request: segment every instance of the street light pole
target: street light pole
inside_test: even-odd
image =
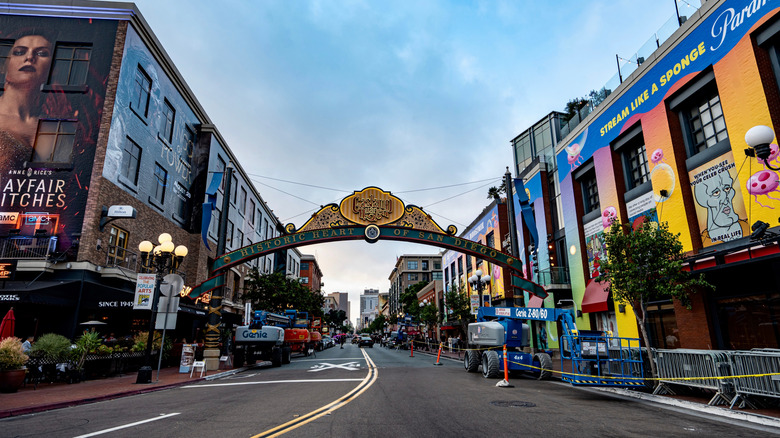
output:
[[[139,250],[141,254],[141,263],[143,267],[155,270],[155,286],[152,299],[152,309],[145,353],[144,366],[139,369],[136,383],[151,383],[152,377],[151,354],[161,282],[166,274],[176,271],[188,251],[184,245],[175,246],[170,235],[163,232],[158,238],[159,245],[155,246],[149,241],[144,241],[139,244]],[[161,345],[159,354],[162,354],[163,345]]]
[[[479,269],[469,278],[469,282],[472,286],[472,290],[477,290],[481,304],[485,304],[482,301],[482,292],[485,286],[485,285],[489,283],[491,278],[490,275],[483,275],[483,271]]]

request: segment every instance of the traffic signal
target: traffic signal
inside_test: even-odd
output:
[[[528,247],[531,260],[532,267],[535,272],[538,271],[538,252],[535,246],[533,244]]]

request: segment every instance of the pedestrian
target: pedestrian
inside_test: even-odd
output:
[[[340,338],[340,349],[343,349],[346,341],[346,335],[341,335]]]
[[[27,353],[32,347],[32,345],[34,341],[34,337],[32,336],[28,336],[24,342],[22,344],[22,348],[24,353]]]

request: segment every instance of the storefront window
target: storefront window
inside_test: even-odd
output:
[[[721,334],[725,348],[737,350],[748,350],[754,348],[778,348],[780,344],[780,293],[731,298],[718,300],[718,314],[721,327]]]
[[[648,334],[650,338],[651,347],[668,349],[679,348],[680,344],[679,336],[673,302],[666,302],[668,303],[652,304],[647,306],[648,312],[647,316]]]

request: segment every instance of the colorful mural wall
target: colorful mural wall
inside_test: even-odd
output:
[[[749,224],[760,219],[775,225],[780,201],[767,194],[778,185],[750,185],[751,180],[778,181],[777,173],[758,167],[754,159],[746,159],[744,135],[754,125],[772,125],[750,33],[779,11],[771,2],[731,0],[723,3],[634,82],[603,110],[595,119],[581,129],[557,156],[563,205],[575,205],[573,173],[582,165],[592,161],[594,165],[603,219],[614,217],[622,222],[635,221],[649,213],[652,218],[669,223],[671,231],[680,234],[685,251],[739,239],[749,234]],[[673,137],[669,123],[679,116],[668,109],[667,100],[709,69],[713,71],[731,149],[687,171],[682,185],[677,169],[685,169],[687,156],[674,152],[682,147],[673,148]],[[640,123],[647,153],[652,190],[626,205],[627,217],[621,217],[622,194],[618,194],[610,145],[620,134]],[[597,271],[598,237],[603,231],[596,222],[584,224],[573,208],[565,208],[564,213],[573,296],[581,302],[587,280]],[[620,336],[634,336],[637,331],[632,311],[616,315]],[[688,217],[683,200],[684,191],[695,201],[695,217]],[[701,233],[690,232],[689,223],[698,223]],[[585,226],[585,242],[579,241],[579,226]],[[583,256],[587,259],[588,272],[583,272]]]
[[[38,229],[57,236],[59,249],[69,249],[74,234],[81,233],[106,88],[117,26],[116,22],[100,20],[13,16],[0,16],[0,80],[3,84],[0,100],[0,197],[0,233],[5,234],[12,229],[19,229],[21,235],[33,235]]]

